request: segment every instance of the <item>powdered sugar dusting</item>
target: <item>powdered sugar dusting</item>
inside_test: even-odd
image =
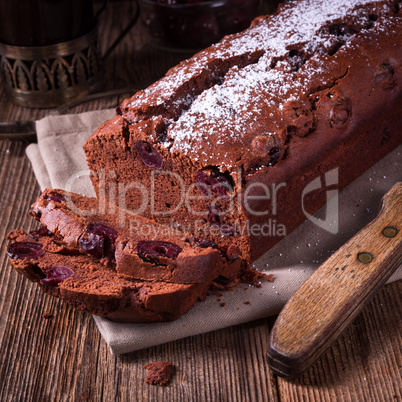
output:
[[[285,54],[289,45],[309,41],[324,22],[342,17],[357,5],[369,3],[369,0],[307,0],[287,3],[279,14],[272,16],[241,34],[232,35],[223,39],[219,44],[213,45],[215,58],[224,60],[261,50],[270,52],[271,56],[280,56]],[[169,74],[141,93],[134,97],[128,106],[135,109],[145,105],[157,106],[162,105],[174,95],[176,89],[198,75],[207,68],[210,56],[209,52],[201,52],[188,62],[183,63],[174,69],[174,74]]]
[[[229,72],[223,85],[217,85],[202,93],[193,103],[191,109],[175,122],[169,131],[169,138],[174,140],[172,150],[179,150],[185,153],[189,151],[193,154],[201,151],[199,147],[200,141],[212,136],[216,133],[220,133],[218,141],[210,144],[212,152],[205,148],[205,144],[203,141],[204,160],[210,156],[214,158],[225,158],[227,150],[224,144],[228,143],[242,147],[243,143],[243,138],[247,132],[265,132],[268,124],[272,127],[272,120],[267,122],[264,115],[267,109],[279,108],[283,101],[290,98],[292,93],[297,87],[302,90],[301,84],[293,81],[293,75],[277,69],[266,69],[270,63],[264,55],[257,64],[248,66],[242,69],[235,67]]]
[[[303,93],[303,88],[300,82],[296,81],[288,63],[284,62],[277,63],[274,69],[270,69],[271,61],[287,55],[294,44],[305,44],[316,47],[328,41],[328,37],[315,35],[325,23],[334,21],[345,15],[354,16],[355,20],[368,18],[352,8],[370,2],[366,0],[308,0],[286,4],[280,13],[269,18],[243,34],[226,38],[215,46],[216,56],[224,59],[260,49],[266,51],[256,64],[249,65],[241,69],[234,67],[226,74],[224,83],[204,91],[192,104],[190,109],[184,112],[170,128],[168,132],[169,141],[165,145],[186,154],[202,154],[202,158],[206,163],[224,159],[226,164],[230,169],[230,161],[226,160],[227,150],[225,143],[238,148],[249,148],[250,143],[244,143],[245,134],[252,132],[263,132],[267,127],[271,131],[281,124],[277,116],[266,111],[281,110],[284,103]],[[158,84],[165,91],[161,101],[173,92],[175,87],[167,80]],[[189,72],[175,79],[176,86],[184,75],[187,80]],[[315,72],[324,68],[318,61],[315,66]],[[266,122],[267,118],[271,117],[272,121]]]

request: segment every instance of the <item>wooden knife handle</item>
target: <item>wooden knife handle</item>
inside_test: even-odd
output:
[[[309,277],[289,300],[278,317],[271,332],[268,348],[268,364],[273,371],[280,376],[290,378],[298,376],[313,364],[351,322],[397,268],[402,260],[402,182],[398,182],[384,197],[382,208],[378,216],[337,251]]]

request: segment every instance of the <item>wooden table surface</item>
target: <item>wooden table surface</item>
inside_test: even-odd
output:
[[[74,310],[60,301],[42,293],[38,287],[16,273],[7,262],[5,235],[12,229],[21,228],[28,231],[36,226],[32,219],[27,217],[28,208],[40,192],[25,152],[26,144],[20,141],[1,140],[0,145],[0,246],[0,401],[157,401],[370,401],[388,401],[401,400],[402,345],[401,308],[402,281],[385,286],[339,339],[311,369],[297,380],[287,381],[272,374],[267,365],[266,354],[267,342],[275,317],[192,337],[117,357],[111,354],[105,342],[101,337],[91,316]],[[186,55],[157,51],[146,45],[141,27],[135,26],[105,62],[104,84],[102,90],[143,85],[158,78]],[[134,2],[112,2],[99,20],[101,47],[105,49],[135,12]],[[31,120],[45,116],[54,111],[22,108],[13,104],[0,85],[0,121]],[[172,361],[176,368],[171,383],[164,387],[144,384],[146,373],[142,366],[152,361]],[[77,112],[114,106],[119,102],[118,96],[85,103],[74,108],[70,112]],[[45,312],[54,316],[50,319],[42,318]]]

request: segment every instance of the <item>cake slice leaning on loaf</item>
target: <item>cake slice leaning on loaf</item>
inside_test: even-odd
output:
[[[318,177],[327,175],[328,183],[341,188],[357,177],[402,142],[400,115],[402,107],[402,30],[401,3],[397,1],[334,0],[300,0],[282,4],[274,15],[256,19],[247,31],[226,37],[222,41],[174,67],[159,81],[125,101],[116,109],[117,117],[104,123],[88,140],[84,147],[97,195],[117,199],[129,209],[162,223],[178,226],[195,237],[238,247],[244,260],[252,262],[306,219],[306,211],[311,214],[326,202],[325,188],[307,192],[309,183]]]
[[[61,299],[79,310],[106,317],[114,321],[123,322],[148,322],[173,321],[192,308],[197,299],[204,299],[208,289],[208,284],[184,284],[131,280],[120,276],[112,269],[104,265],[95,257],[88,255],[83,255],[79,250],[66,246],[55,236],[45,230],[39,230],[27,235],[21,231],[11,232],[8,237],[13,240],[8,249],[11,265],[20,273],[37,283],[44,292],[50,295]]]
[[[242,259],[236,246],[225,247],[210,241],[187,237],[178,231],[143,217],[125,211],[104,200],[56,189],[46,189],[32,206],[30,214],[43,225],[26,235],[22,230],[11,231],[8,236],[12,241],[8,248],[8,255],[15,270],[38,284],[44,292],[60,298],[77,309],[103,316],[119,322],[154,322],[175,320],[190,309],[197,300],[204,300],[209,288],[229,289],[241,280],[252,282],[265,275],[251,271]]]
[[[104,265],[116,270],[117,275],[139,280],[162,281],[176,283],[195,283],[211,285],[214,280],[218,286],[221,281],[228,287],[235,285],[245,269],[236,246],[224,248],[215,243],[190,240],[178,231],[145,218],[130,213],[102,200],[56,189],[46,189],[32,207],[31,214],[68,247],[77,249],[100,260]]]

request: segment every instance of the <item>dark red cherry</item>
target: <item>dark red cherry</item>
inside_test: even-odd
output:
[[[212,211],[211,210],[208,214],[208,222],[212,224],[220,224],[221,221],[219,215]]]
[[[45,252],[42,247],[41,243],[27,242],[14,242],[8,246],[8,254],[10,258],[15,259],[34,259],[40,257],[45,254]]]
[[[231,236],[235,234],[235,228],[231,225],[224,222],[220,217],[217,212],[217,209],[213,210],[212,211],[209,207],[210,211],[208,215],[208,221],[211,225],[216,227],[220,229],[219,230],[222,236]]]
[[[188,36],[189,22],[188,18],[184,15],[176,15],[173,13],[169,18],[165,19],[165,33],[169,40],[178,45],[184,45],[188,40]]]
[[[260,11],[261,5],[259,0],[231,0],[230,3],[232,7],[237,8],[245,15],[250,19],[257,16],[261,14]]]
[[[394,70],[390,64],[385,62],[379,66],[377,73],[375,77],[375,83],[384,89],[389,89],[393,88],[396,84],[394,76]]]
[[[61,282],[65,280],[74,275],[74,271],[71,269],[67,267],[63,266],[56,266],[52,268],[51,268],[46,271],[46,277],[42,279],[41,280],[42,283],[48,286],[56,286]]]
[[[97,258],[102,258],[104,253],[104,240],[103,236],[87,231],[85,231],[80,237],[78,241],[78,245],[82,251],[88,254],[92,255]]]
[[[270,161],[268,165],[270,166],[274,166],[279,160],[281,155],[281,149],[278,147],[274,147],[269,151],[268,155],[270,156]]]
[[[180,246],[174,243],[166,241],[139,241],[137,245],[137,252],[140,257],[146,261],[150,261],[155,262],[151,259],[163,257],[168,258],[175,259],[182,250]]]
[[[199,171],[196,175],[195,180],[199,188],[204,195],[209,195],[209,193],[208,188],[212,187],[213,182],[209,175],[203,171]]]
[[[90,224],[85,231],[80,237],[78,241],[78,245],[82,251],[88,254],[92,255],[97,258],[101,258],[109,255],[113,252],[113,248],[117,234],[117,232],[114,228],[101,224]]]
[[[232,187],[229,182],[225,175],[220,172],[216,169],[211,170],[209,174],[205,171],[199,171],[196,175],[195,180],[198,186],[204,195],[208,196],[209,192],[208,188],[214,193],[220,197],[224,199],[229,197],[228,194],[232,191]]]
[[[117,230],[109,226],[102,224],[97,223],[95,224],[90,224],[88,227],[89,230],[104,237],[111,245],[114,245],[117,234]]]
[[[342,128],[346,126],[349,122],[350,117],[351,113],[351,109],[350,105],[348,101],[343,99],[340,99],[332,108],[330,112],[330,125],[333,127],[337,127]]]
[[[150,143],[143,141],[138,141],[135,145],[136,149],[142,160],[145,165],[151,168],[161,170],[163,165],[163,158],[158,152]]]
[[[57,195],[52,195],[46,198],[47,200],[57,202],[65,202],[65,198],[61,196],[56,194]]]
[[[40,219],[42,215],[42,213],[41,208],[38,208],[38,210],[34,210],[33,207],[30,212],[37,220],[41,220]]]
[[[41,237],[47,236],[49,237],[53,236],[53,233],[49,231],[46,227],[47,226],[41,226],[39,229],[29,232],[29,237],[33,238],[33,239],[37,240]]]
[[[232,191],[232,188],[228,181],[224,175],[219,173],[214,179],[214,183],[212,187],[212,189],[219,197],[228,198],[228,193]]]
[[[190,237],[189,240],[190,244],[195,247],[206,248],[210,247],[219,251],[220,252],[222,257],[226,257],[227,247],[225,246],[219,246],[217,243],[207,239],[199,239],[195,237]]]
[[[218,244],[210,240],[206,239],[200,239],[193,237],[192,236],[189,240],[191,245],[196,247],[205,248],[211,247],[212,248],[218,249]]]
[[[233,236],[235,233],[235,229],[232,225],[225,223],[221,223],[220,225],[219,223],[219,228],[222,235],[223,236]]]

